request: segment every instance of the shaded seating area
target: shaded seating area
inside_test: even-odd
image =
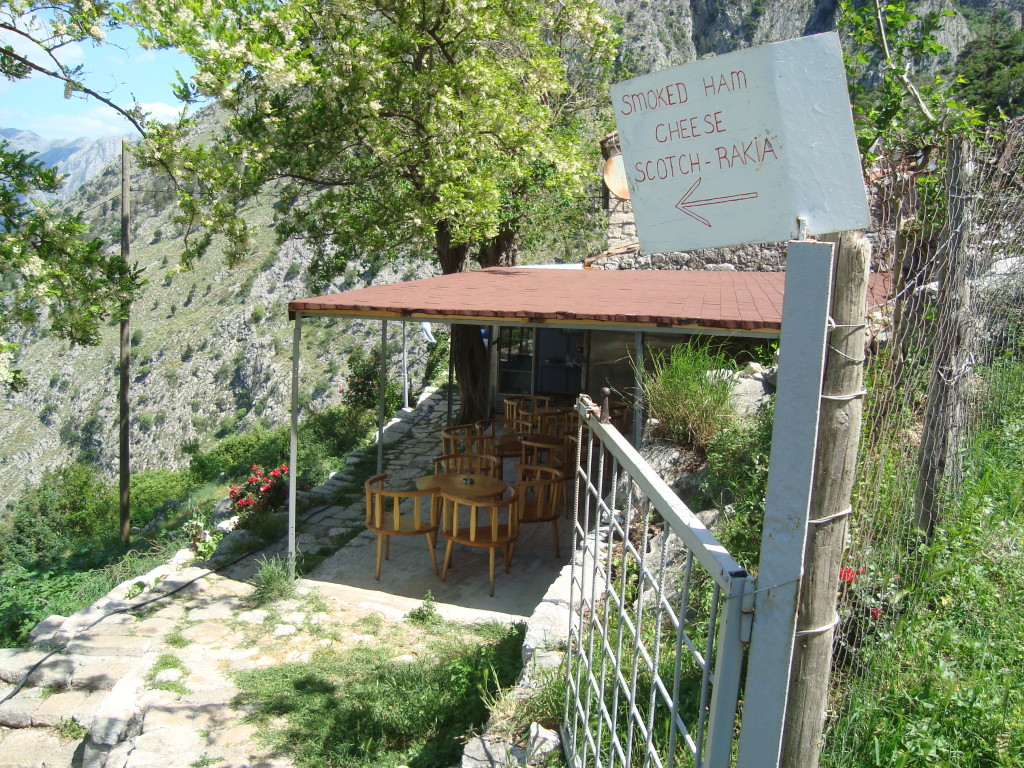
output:
[[[490,327],[488,395],[501,417],[453,428],[450,408],[439,455],[477,454],[563,472],[563,485],[576,451],[568,424],[554,411],[547,391],[570,399],[578,390],[595,392],[614,378],[615,368],[643,366],[644,355],[694,333],[765,339],[779,335],[785,274],[711,271],[556,269],[494,267],[289,301],[289,316],[294,320],[291,466],[297,471],[297,425],[302,318],[333,316],[381,323],[380,365],[382,382],[389,378],[388,367],[395,364],[396,351],[388,347],[388,323],[428,322]],[[520,341],[513,363],[520,365],[514,377],[502,377],[501,329]],[[438,473],[423,492],[467,498],[464,487],[444,490],[440,484],[473,473]],[[638,439],[643,414],[631,414],[624,407],[613,410],[612,419]],[[564,330],[565,344],[580,352],[570,356],[547,345],[541,334]],[[885,277],[873,275],[868,305],[878,306],[887,294]],[[378,475],[383,473],[386,415],[379,413],[377,449]],[[296,552],[294,530],[295,488],[290,489],[289,558]],[[526,445],[537,453],[524,455],[522,442],[553,441],[545,448]],[[555,386],[558,371],[565,373],[563,386]],[[633,415],[632,430],[621,421]],[[508,521],[507,530],[519,529],[515,521]],[[387,541],[380,542],[384,557]]]
[[[385,490],[386,475],[378,475],[367,482],[367,527],[378,533],[378,557],[376,571],[379,577],[381,559],[387,559],[389,536],[427,533],[429,543],[439,537],[447,542],[440,578],[446,580],[457,545],[488,550],[488,593],[493,596],[497,553],[501,549],[505,573],[510,571],[521,525],[549,524],[549,533],[530,545],[533,550],[553,548],[555,558],[561,558],[558,524],[565,506],[569,424],[575,429],[575,412],[565,409],[553,409],[536,400],[543,418],[506,420],[499,417],[440,429],[441,450],[454,449],[431,458],[432,474],[415,478],[415,491]],[[432,563],[437,563],[431,546]]]

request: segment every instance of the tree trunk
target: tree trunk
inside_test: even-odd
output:
[[[786,715],[781,765],[787,768],[815,768],[818,764],[827,703],[835,624],[839,567],[843,556],[852,489],[854,485],[862,410],[863,368],[866,334],[866,297],[871,250],[867,242],[857,233],[843,233],[836,238],[836,266],[830,315],[838,326],[832,331],[823,382],[820,421],[804,569],[799,600],[796,637]]]
[[[506,266],[512,266],[516,265],[518,247],[520,240],[519,220],[510,220],[503,223],[497,235],[484,243],[477,254],[477,260],[481,267]]]
[[[491,416],[491,407],[487,399],[487,355],[479,325],[453,324],[451,328],[450,349],[460,395],[461,407],[455,423],[468,423]],[[453,243],[449,222],[438,222],[435,232],[437,255],[444,275],[468,271],[470,249],[468,244]],[[512,245],[514,263],[514,243],[518,241],[517,231],[513,231],[510,236],[503,237],[504,231],[495,240],[481,248],[480,259],[487,250],[487,258],[493,258],[498,263],[503,263],[498,241]]]
[[[129,375],[130,359],[130,305],[125,305],[120,326],[119,416],[119,495],[120,539],[125,545],[131,542],[130,497],[130,379]],[[122,175],[120,248],[122,260],[125,266],[129,265],[130,249],[130,163],[127,139],[122,139]]]

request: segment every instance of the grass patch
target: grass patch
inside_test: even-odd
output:
[[[524,631],[523,626],[484,625],[460,628],[458,637],[448,632],[436,638],[428,655],[413,663],[395,660],[392,650],[365,643],[345,652],[322,652],[306,663],[242,672],[235,677],[241,691],[235,702],[239,706],[258,706],[248,720],[256,724],[261,739],[294,761],[298,768],[362,768],[407,765],[419,768],[448,768],[460,760],[464,737],[482,726],[488,718],[487,704],[500,688],[514,684],[521,666],[520,650]]]
[[[154,689],[163,690],[182,695],[186,695],[193,692],[178,680],[157,681],[156,678],[160,672],[167,670],[179,670],[183,677],[189,672],[183,662],[173,654],[165,653],[160,655],[149,671],[146,678],[147,684]]]
[[[250,605],[257,607],[263,606],[276,601],[293,597],[295,593],[295,586],[289,575],[287,561],[281,557],[270,558],[262,557],[258,560],[257,571],[253,579],[254,590],[247,600]]]
[[[183,634],[184,629],[192,623],[186,623],[185,625],[179,624],[172,628],[164,637],[164,642],[169,646],[173,648],[184,648],[191,644],[191,641],[186,638]]]
[[[693,341],[674,345],[669,354],[657,353],[652,356],[649,367],[642,373],[643,387],[650,415],[659,421],[661,432],[668,438],[690,445],[699,450],[703,449],[733,417],[731,398],[732,381],[730,377],[711,373],[727,369],[731,370],[733,365],[721,348],[705,341]]]
[[[409,622],[422,627],[434,627],[444,622],[437,610],[435,602],[431,591],[428,590],[421,605],[411,610],[405,617]]]
[[[85,738],[88,734],[88,729],[73,719],[63,719],[57,725],[53,727],[53,731],[62,742],[79,741]]]
[[[945,504],[944,518],[922,552],[924,564],[920,574],[894,574],[892,569],[879,572],[869,560],[845,593],[859,587],[861,579],[901,584],[895,599],[878,600],[880,590],[871,590],[872,612],[858,626],[857,642],[841,667],[835,694],[837,716],[830,721],[821,765],[838,768],[929,765],[965,768],[1007,768],[1024,764],[1024,650],[1019,639],[1024,633],[1024,613],[1014,607],[1024,558],[1020,531],[1024,521],[1024,439],[1024,405],[1018,393],[1024,365],[1017,364],[1009,406],[1001,412],[999,422],[975,435],[965,454],[962,493]]]
[[[355,621],[356,627],[366,634],[375,635],[379,635],[383,628],[383,620],[379,615],[373,614],[369,614]]]

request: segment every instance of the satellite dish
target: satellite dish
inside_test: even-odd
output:
[[[630,194],[622,155],[617,153],[608,158],[605,162],[603,173],[604,182],[612,193],[617,197],[621,199],[630,199]]]

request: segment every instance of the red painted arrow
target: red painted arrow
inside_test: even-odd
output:
[[[708,227],[712,227],[711,221],[688,209],[693,207],[719,204],[757,198],[758,192],[752,192],[736,194],[697,200],[689,200],[690,196],[694,193],[701,183],[703,177],[699,177],[674,206],[685,214]]]

